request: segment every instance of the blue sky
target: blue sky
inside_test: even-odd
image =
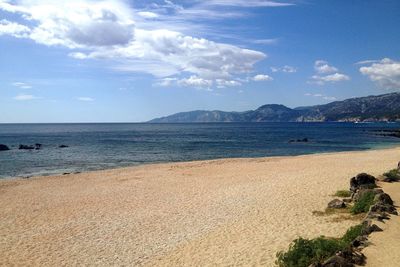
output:
[[[210,110],[245,111],[269,103],[278,103],[292,107],[327,103],[352,97],[400,91],[400,1],[351,1],[305,0],[269,1],[265,0],[141,1],[107,0],[103,1],[81,0],[74,1],[26,0],[0,0],[0,122],[138,122],[182,111],[202,109]]]

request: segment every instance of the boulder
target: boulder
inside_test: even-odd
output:
[[[372,188],[376,186],[376,182],[375,184],[376,179],[374,176],[364,173],[360,173],[355,177],[351,178],[350,183],[350,191],[355,192],[359,189],[363,189]]]
[[[42,144],[38,143],[35,144],[35,149],[38,150],[40,150],[42,148]]]
[[[400,160],[398,163],[397,170],[400,171]]]
[[[19,147],[20,150],[31,150],[35,149],[35,147],[30,145],[26,145],[20,144]]]
[[[377,203],[373,205],[370,208],[369,212],[376,213],[384,213],[386,212],[393,215],[398,215],[396,208],[394,206],[386,204]]]
[[[70,146],[64,145],[60,145],[59,148],[68,148]]]
[[[10,150],[9,147],[3,144],[0,144],[0,151],[6,151]]]
[[[382,193],[375,195],[374,202],[382,204],[394,205],[392,204],[394,203],[390,196],[386,193]]]
[[[380,227],[375,224],[371,224],[373,225],[369,225],[365,227],[364,228],[362,232],[363,235],[368,235],[374,232],[378,232],[383,231]]]
[[[328,208],[338,209],[343,208],[347,207],[346,206],[345,202],[339,199],[335,199],[331,201],[328,204]]]

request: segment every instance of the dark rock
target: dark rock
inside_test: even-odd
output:
[[[341,200],[346,203],[351,203],[352,199],[353,198],[345,198]]]
[[[59,148],[68,148],[70,146],[64,145],[60,145]]]
[[[393,205],[393,201],[390,196],[391,195],[389,195],[385,193],[383,193],[375,195],[374,201],[377,203],[391,205]]]
[[[366,235],[368,235],[372,233],[373,232],[378,232],[383,231],[380,227],[375,224],[374,224],[367,226],[364,228],[362,233]]]
[[[347,207],[346,206],[346,205],[342,200],[338,199],[335,199],[331,201],[328,204],[328,208],[338,209],[343,208]]]
[[[377,179],[373,176],[365,173],[360,173],[355,177],[351,178],[350,183],[350,191],[355,192],[359,189],[364,188],[362,189],[368,188],[372,188],[376,186],[375,180]]]
[[[9,147],[3,144],[0,144],[0,151],[6,151],[10,150]]]
[[[72,174],[68,172],[64,172],[66,173],[63,173],[63,175],[67,175]]]
[[[370,208],[369,212],[376,213],[382,213],[386,212],[393,215],[398,215],[397,211],[395,207],[391,205],[385,204],[375,203],[377,204],[372,205]]]
[[[20,150],[31,150],[35,149],[35,147],[30,145],[26,145],[20,144],[19,147]]]
[[[42,148],[42,144],[38,143],[35,144],[35,149],[38,150],[40,150]]]
[[[353,267],[353,263],[352,263],[347,259],[337,255],[335,255],[325,261],[321,266],[326,267]]]
[[[397,170],[400,171],[400,160],[397,167]]]
[[[373,212],[369,211],[366,216],[366,219],[375,219],[381,222],[384,222],[382,221],[386,220],[390,219],[389,215],[387,213],[383,212]]]

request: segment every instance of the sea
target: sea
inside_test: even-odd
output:
[[[251,158],[273,156],[284,156],[331,152],[364,150],[391,147],[400,145],[400,138],[377,135],[381,130],[400,129],[400,123],[236,123],[206,123],[164,124],[134,123],[92,123],[90,124],[0,124],[0,143],[9,146],[11,150],[7,151],[0,151],[0,178],[41,176],[48,175],[80,172],[155,163],[203,160],[225,158]],[[19,144],[32,145],[37,143],[42,144],[41,149],[37,150],[18,150]],[[307,137],[308,142],[296,142]],[[60,148],[61,144],[69,147]]]

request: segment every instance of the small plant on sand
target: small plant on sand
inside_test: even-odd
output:
[[[368,212],[369,208],[374,204],[374,199],[375,195],[374,192],[368,192],[364,194],[356,201],[354,205],[351,209],[351,213],[354,214],[356,214]]]
[[[349,244],[356,238],[362,235],[362,230],[363,232],[364,226],[361,224],[354,226],[349,228],[346,232],[342,238],[342,240],[345,244]]]
[[[299,238],[293,241],[289,248],[288,252],[279,252],[277,255],[278,258],[276,262],[280,267],[308,267],[312,263],[316,262],[320,262],[329,257],[342,248],[342,245],[340,241],[335,239],[330,239],[323,237],[318,238],[309,240],[307,239]]]
[[[281,252],[277,253],[277,257],[276,264],[280,267],[307,267],[313,263],[320,263],[332,256],[338,251],[348,248],[353,240],[361,234],[363,229],[363,225],[356,225],[356,226],[349,228],[343,237],[337,239],[333,238],[320,237],[313,239],[305,239],[300,237],[292,242],[287,252]]]
[[[390,171],[383,174],[384,176],[392,181],[400,181],[400,174],[398,170],[396,169],[392,169],[394,170],[390,170]]]
[[[348,190],[339,190],[333,195],[337,197],[342,197],[344,198],[349,197],[351,196],[351,192]]]

